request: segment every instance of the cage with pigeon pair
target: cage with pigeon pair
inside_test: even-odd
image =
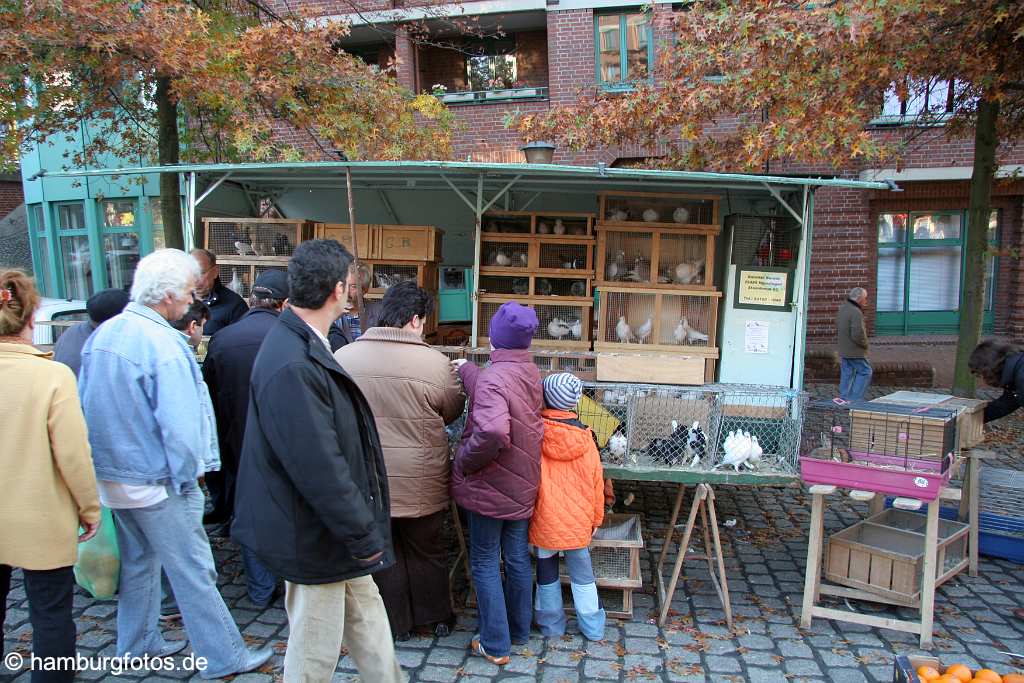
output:
[[[203,219],[204,236],[203,247],[219,257],[232,258],[245,257],[257,260],[261,258],[289,258],[299,243],[313,238],[315,234],[315,225],[312,221],[303,220],[268,218],[233,218],[209,217]]]
[[[535,310],[539,324],[532,342],[533,347],[590,350],[591,324],[593,313],[593,301],[585,298],[533,297],[481,294],[478,300],[479,345],[486,347],[489,343],[489,327],[491,319],[503,303],[514,301]]]
[[[584,397],[579,406],[580,420],[592,428],[599,444],[602,460],[606,465],[628,470],[659,470],[707,473],[796,476],[802,396],[799,392],[773,387],[717,384],[689,387],[624,383],[585,383]]]
[[[860,401],[854,402],[820,400],[807,403],[804,414],[800,454],[801,477],[807,484],[826,484],[844,488],[890,494],[925,501],[934,501],[952,476],[957,455],[957,411],[953,409]]]

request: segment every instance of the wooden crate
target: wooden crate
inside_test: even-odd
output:
[[[633,620],[633,603],[632,599],[633,589],[619,589],[598,587],[598,594],[600,605],[605,611],[607,617],[613,619]],[[562,586],[563,598],[563,604],[567,614],[571,615],[575,614],[573,598],[570,585],[564,582]]]
[[[595,341],[595,351],[676,352],[712,358],[719,357],[716,341],[718,309],[722,293],[703,289],[691,289],[670,291],[661,289],[637,289],[601,286],[598,291],[599,297],[598,329]],[[619,341],[617,328],[620,318],[624,318],[631,329],[630,342]],[[679,336],[687,328],[707,335],[707,342]],[[649,320],[651,329],[642,340],[636,337]],[[676,341],[677,335],[682,339],[682,343]],[[684,318],[687,327],[682,327]]]
[[[592,300],[566,297],[520,297],[481,295],[478,299],[478,324],[479,344],[485,346],[489,344],[488,329],[490,320],[504,302],[514,301],[534,309],[538,317],[539,325],[532,343],[534,347],[541,347],[589,350],[591,341]],[[561,337],[552,336],[551,330],[556,318],[571,325],[578,323],[580,333],[578,337],[571,334]]]
[[[644,546],[640,517],[634,514],[607,513],[601,527],[595,530],[589,548],[596,585],[601,588],[627,588],[634,589],[642,587],[642,577],[640,565],[640,552]],[[564,584],[569,582],[568,569],[563,560],[560,566],[560,577]]]
[[[356,233],[359,249],[359,257],[368,259],[414,261],[441,261],[442,255],[443,231],[432,226],[376,224],[357,224]],[[317,234],[322,238],[336,239],[352,252],[352,233],[349,224],[319,223],[317,227]]]
[[[233,257],[219,258],[220,278],[223,284],[236,291],[239,295],[248,301],[254,281],[261,273],[267,270],[279,270],[287,272],[288,258],[284,257]]]
[[[481,242],[480,265],[480,274],[499,274],[528,275],[532,274],[531,265],[536,262],[533,254],[537,244],[530,236],[508,235],[503,235],[499,237],[483,237]]]
[[[827,579],[835,583],[868,591],[899,604],[912,605],[919,599],[923,578],[926,516],[899,509],[889,509],[830,536],[824,562]],[[936,570],[936,586],[940,585],[965,568],[968,563],[967,555],[968,525],[955,521],[939,519]]]
[[[718,229],[720,225],[719,195],[659,193],[614,191],[599,193],[599,205],[598,224],[628,226],[641,224],[650,227]],[[680,209],[686,210],[685,220],[679,220],[675,212]],[[647,210],[653,210],[657,215],[651,220],[649,216],[644,215]]]
[[[570,298],[592,300],[592,277],[585,275],[575,277],[553,276],[540,276],[524,274],[511,275],[496,269],[482,268],[478,288],[480,294],[515,296],[555,296],[561,298]]]
[[[692,229],[638,226],[612,226],[598,225],[596,276],[598,283],[619,287],[660,288],[672,289],[680,287],[713,289],[715,242],[716,231],[709,229]],[[683,264],[690,264],[690,275],[683,280],[678,279],[687,272],[676,269]]]
[[[714,381],[714,359],[682,354],[645,354],[630,352],[597,352],[596,373],[597,381],[606,382],[627,382],[680,385],[699,385]]]
[[[849,449],[853,452],[895,457],[906,457],[931,460],[941,460],[956,450],[956,413],[947,410],[931,409],[926,412],[900,415],[889,412],[875,412],[866,408],[851,410],[851,431],[849,439]]]
[[[926,406],[946,410],[952,410],[957,413],[956,426],[957,450],[973,449],[984,441],[984,408],[987,402],[983,400],[945,396],[938,396],[934,394],[910,391],[899,391],[874,399],[872,403],[885,403],[918,407]]]
[[[491,236],[500,235],[540,235],[586,237],[591,237],[596,216],[592,213],[560,212],[495,211],[485,213],[482,220],[482,234]],[[556,234],[560,230],[562,235]]]
[[[309,221],[299,219],[207,217],[203,219],[204,234],[203,247],[219,257],[290,257],[299,243],[315,237],[315,224]]]

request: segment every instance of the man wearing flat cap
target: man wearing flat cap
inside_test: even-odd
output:
[[[106,289],[92,295],[87,301],[86,305],[88,320],[83,321],[65,330],[58,339],[54,348],[54,359],[70,367],[78,377],[81,366],[81,352],[88,338],[100,324],[122,312],[130,298],[128,293],[122,289]]]
[[[255,359],[264,338],[276,321],[288,298],[287,273],[283,270],[266,270],[257,277],[251,292],[248,311],[238,320],[212,335],[203,367],[203,374],[213,400],[221,452],[221,471],[208,473],[205,479],[213,502],[213,510],[204,518],[204,523],[220,523],[228,521],[233,515],[235,485],[249,402],[250,377]],[[273,601],[277,579],[251,553],[243,548],[243,557],[250,600],[261,608]]]

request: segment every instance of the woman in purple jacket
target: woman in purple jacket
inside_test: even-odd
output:
[[[471,404],[465,430],[452,467],[451,490],[456,502],[468,512],[471,568],[477,594],[480,633],[471,640],[473,652],[500,666],[508,663],[512,643],[522,644],[527,641],[531,622],[532,572],[528,548],[528,528],[538,491],[543,423],[541,415],[543,393],[539,373],[528,350],[539,322],[533,310],[511,301],[501,306],[489,323],[489,337],[493,349],[488,367],[482,370],[470,363],[461,364],[460,375]],[[504,559],[505,583],[502,587],[499,565]]]

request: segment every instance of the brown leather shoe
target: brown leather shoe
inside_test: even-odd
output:
[[[509,655],[497,657],[487,654],[482,647],[479,637],[474,637],[471,642],[470,647],[473,654],[480,656],[493,664],[500,666],[507,665],[510,661]]]

